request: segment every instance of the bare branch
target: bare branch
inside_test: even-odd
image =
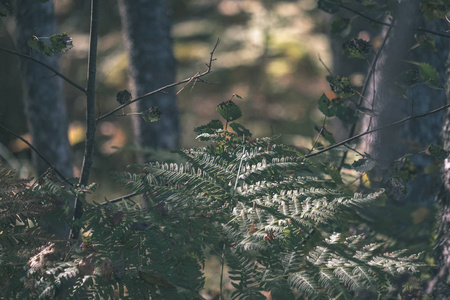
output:
[[[215,51],[220,42],[219,38],[210,54],[210,59],[208,64],[206,64],[207,70],[201,73],[197,73],[197,74],[191,77],[185,79],[165,86],[145,94],[134,99],[124,104],[119,106],[111,111],[101,116],[96,119],[97,122],[107,117],[112,115],[116,112],[133,103],[143,99],[147,97],[158,93],[175,86],[195,80],[197,80],[202,77],[210,73],[212,69],[212,63],[215,59],[213,57]]]
[[[429,112],[413,116],[408,117],[398,121],[370,130],[366,131],[362,133],[351,137],[338,143],[332,145],[323,149],[317,151],[313,153],[307,154],[306,153],[305,157],[311,157],[323,153],[340,146],[359,138],[368,134],[378,131],[382,130],[399,125],[408,121],[428,116],[429,115],[434,114],[450,107],[450,104],[447,104]]]
[[[36,59],[31,56],[12,50],[1,47],[0,46],[0,50],[9,53],[23,58],[28,59],[35,62],[52,71],[53,72],[58,76],[74,87],[86,94],[86,89],[82,87],[56,70],[50,66]]]
[[[14,136],[19,139],[27,145],[50,167],[61,179],[72,187],[75,186],[70,182],[69,182],[67,178],[46,159],[32,144],[13,131],[0,124],[1,128]]]

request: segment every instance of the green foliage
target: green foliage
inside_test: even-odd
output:
[[[435,89],[439,89],[444,90],[444,87],[441,85],[439,75],[435,68],[430,65],[426,63],[420,63],[419,66],[419,73],[421,78],[428,87]]]
[[[61,53],[69,51],[73,46],[72,39],[65,33],[60,34],[55,34],[49,37],[50,42],[50,46],[43,42],[41,38],[34,36],[33,35],[33,39],[28,41],[28,45],[33,49],[47,56],[52,56],[56,53]]]
[[[368,42],[364,40],[356,38],[350,40],[343,44],[343,51],[345,56],[363,59],[366,59],[372,49],[372,45]]]
[[[351,20],[347,18],[336,18],[332,23],[330,27],[330,35],[333,37],[341,36],[344,37],[348,36],[351,30]]]
[[[229,270],[228,274],[234,288],[232,299],[264,299],[262,291],[286,300],[298,297],[353,299],[355,290],[366,289],[379,296],[387,292],[390,278],[405,273],[414,273],[419,265],[417,255],[406,255],[403,251],[393,254],[380,251],[380,244],[367,241],[363,236],[343,236],[335,231],[345,228],[346,219],[357,214],[357,210],[378,201],[383,194],[383,190],[366,195],[345,191],[338,187],[343,183],[338,170],[320,161],[309,160],[289,146],[277,144],[272,138],[250,139],[248,132],[243,137],[238,130],[249,131],[239,124],[234,126],[235,133],[224,131],[216,120],[197,130],[210,145],[204,147],[178,151],[185,163],[151,163],[134,166],[135,171],[118,173],[116,177],[125,187],[143,198],[144,207],[126,199],[116,203],[84,203],[84,214],[77,224],[83,228],[83,244],[74,244],[70,251],[65,244],[34,241],[33,245],[20,239],[29,225],[19,225],[18,220],[4,214],[8,224],[2,227],[2,236],[16,240],[16,258],[6,257],[11,245],[2,239],[0,256],[4,275],[21,280],[8,284],[5,295],[13,297],[68,298],[110,298],[116,292],[121,298],[138,299],[197,299],[204,284],[202,269],[206,259],[205,252],[206,247],[221,256]],[[1,209],[8,208],[11,216],[19,215],[10,208],[22,198],[57,205],[40,210],[30,204],[21,215],[20,224],[36,224],[31,228],[41,229],[36,216],[27,215],[25,211],[46,213],[60,209],[55,199],[66,199],[76,194],[82,201],[84,193],[93,189],[68,189],[48,176],[31,187],[12,177],[12,171],[2,168]],[[11,184],[19,189],[20,193],[10,191]],[[21,261],[20,269],[11,262]],[[230,113],[224,113],[225,118],[230,119]]]
[[[145,122],[155,122],[159,120],[162,114],[161,110],[156,106],[153,106],[148,109],[142,112],[142,118],[143,118]]]
[[[336,95],[340,97],[345,98],[352,96],[356,93],[356,91],[352,86],[349,79],[345,76],[327,76],[327,80],[329,83],[332,90]]]
[[[232,101],[230,99],[229,101],[223,102],[217,106],[217,111],[227,122],[232,121],[239,119],[242,115],[240,108]]]

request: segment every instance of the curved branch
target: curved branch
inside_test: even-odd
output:
[[[352,141],[368,134],[385,129],[396,126],[411,120],[421,118],[438,112],[450,107],[450,103],[440,107],[434,110],[430,111],[429,112],[417,115],[408,117],[398,121],[373,129],[351,137],[338,143],[332,145],[323,149],[317,151],[313,153],[307,154],[306,153],[305,157],[311,157],[323,153]]]
[[[0,123],[0,128],[11,134],[20,140],[27,145],[50,167],[61,179],[72,187],[74,186],[69,180],[44,157],[31,143],[26,140],[16,133],[1,124]]]
[[[201,73],[199,73],[191,77],[185,79],[165,86],[145,94],[134,99],[120,106],[105,114],[101,116],[96,119],[97,122],[111,115],[127,106],[142,99],[160,92],[175,86],[195,80],[199,79],[204,76],[210,73],[212,69],[212,63],[215,59],[213,57],[215,51],[217,47],[220,42],[220,39],[218,39],[213,49],[210,53],[210,59],[208,64],[206,64],[207,68],[207,70]]]
[[[20,57],[33,61],[50,70],[53,72],[58,76],[74,87],[81,91],[85,94],[87,93],[86,89],[82,87],[56,70],[50,66],[36,59],[29,55],[24,54],[16,51],[0,47],[0,50]]]

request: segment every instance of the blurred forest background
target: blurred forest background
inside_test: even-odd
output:
[[[180,117],[180,145],[185,148],[200,145],[195,139],[194,127],[204,124],[218,116],[211,113],[220,102],[227,100],[234,94],[241,96],[242,100],[234,98],[243,110],[244,116],[242,123],[257,137],[281,134],[281,141],[302,148],[311,147],[315,124],[321,124],[322,115],[317,110],[317,100],[323,92],[330,89],[325,79],[326,70],[319,60],[319,56],[329,68],[333,67],[329,30],[330,16],[318,10],[316,0],[284,1],[262,0],[237,1],[217,0],[168,1],[172,28],[173,49],[177,65],[177,80],[183,79],[204,71],[215,42],[219,37],[221,42],[216,51],[213,72],[205,78],[207,84],[200,82],[177,86]],[[128,89],[127,56],[125,52],[117,1],[101,1],[99,53],[97,88],[97,113],[104,113],[116,107],[116,93],[121,90]],[[137,162],[130,117],[112,117],[100,123],[97,131],[95,159],[91,180],[98,183],[101,194],[107,197],[114,197],[123,194],[108,175],[114,170],[123,170],[128,165]],[[62,73],[84,86],[86,76],[89,33],[89,2],[81,1],[55,0],[55,10],[59,32],[66,32],[73,40],[74,48],[60,57]],[[19,134],[28,137],[22,97],[22,84],[19,58],[3,52],[0,56],[0,88],[2,92],[0,104],[0,118],[2,123]],[[85,136],[84,122],[86,105],[83,94],[65,83],[65,92],[69,121],[69,137],[74,153],[74,174],[79,177]],[[0,153],[24,177],[35,175],[30,162],[31,152],[22,142],[2,130],[0,136]],[[2,18],[0,29],[0,46],[14,50],[15,22],[12,17]],[[158,160],[170,158],[169,154],[160,151],[152,157]],[[353,84],[358,86],[358,74],[353,75]]]

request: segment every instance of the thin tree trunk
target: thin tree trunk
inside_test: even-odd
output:
[[[66,109],[63,92],[62,80],[52,72],[32,61],[21,60],[23,77],[25,109],[28,127],[31,134],[32,143],[42,155],[48,159],[65,177],[73,177],[72,154],[68,138]],[[34,35],[40,37],[47,37],[57,32],[54,15],[53,2],[41,3],[34,0],[16,0],[17,40],[17,47],[20,52],[29,54],[31,50],[26,43]],[[32,52],[34,57],[59,71],[59,56],[48,57],[42,54]],[[33,151],[33,161],[37,174],[42,174],[48,168],[47,164],[43,161]]]
[[[144,94],[175,81],[175,61],[173,56],[170,35],[170,22],[167,12],[167,5],[166,0],[148,0],[132,1],[120,0],[119,5],[126,48],[129,55],[129,69],[131,90],[134,97]],[[155,123],[146,123],[140,115],[133,115],[133,122],[137,145],[142,148],[173,149],[177,147],[179,138],[178,121],[178,113],[175,94],[172,89],[164,93],[160,93],[138,102],[132,105],[132,111],[137,112],[142,112],[153,106],[158,106],[163,113],[161,119]],[[139,161],[143,162],[149,158],[139,154]]]
[[[437,273],[434,278],[430,281],[427,292],[432,294],[433,299],[448,299],[450,296],[450,158],[446,158],[442,167],[442,183],[440,191],[437,197],[437,200],[440,205],[439,222],[435,244],[435,264],[439,266]],[[450,109],[445,116],[445,121],[442,133],[443,147],[445,150],[450,151]],[[447,63],[447,98],[450,102],[450,54]]]
[[[73,177],[72,155],[71,148],[68,138],[68,129],[66,109],[61,78],[42,66],[32,61],[22,59],[21,66],[23,77],[25,110],[28,128],[31,134],[32,144],[37,150],[44,157],[66,178]],[[53,2],[42,3],[32,0],[16,0],[17,46],[19,51],[28,55],[31,51],[26,42],[31,39],[33,35],[40,37],[48,37],[57,32],[54,14]],[[59,72],[59,55],[50,57],[34,52],[30,55],[50,66]],[[62,237],[68,237],[70,233],[69,225],[62,226],[51,224],[44,224],[48,231]],[[41,175],[48,169],[48,165],[33,152],[33,161],[37,174]],[[74,199],[70,199],[69,208],[73,210]]]
[[[385,46],[380,55],[375,71],[374,80],[366,94],[366,104],[369,108],[373,108],[379,115],[374,118],[367,118],[362,130],[379,127],[409,116],[427,112],[445,104],[445,95],[442,91],[434,90],[421,84],[410,89],[407,93],[408,101],[397,95],[391,92],[397,88],[395,83],[399,78],[400,72],[417,67],[406,62],[407,60],[428,63],[435,67],[444,79],[445,69],[443,63],[446,59],[448,51],[448,43],[447,39],[436,37],[436,52],[420,48],[412,49],[416,42],[414,38],[414,28],[424,27],[425,21],[419,9],[419,1],[400,1],[394,22],[396,26],[390,30]],[[442,113],[417,120],[410,121],[394,129],[384,130],[368,135],[365,141],[366,151],[378,162],[375,177],[387,179],[391,178],[394,161],[408,153],[413,153],[423,150],[428,144],[437,144],[439,140],[439,133],[442,126]],[[424,170],[430,163],[430,158],[425,155],[416,155],[410,159],[416,167],[417,175],[413,181],[407,185],[407,194],[402,201],[431,204],[434,200],[435,192],[439,188],[438,177],[424,174]]]

